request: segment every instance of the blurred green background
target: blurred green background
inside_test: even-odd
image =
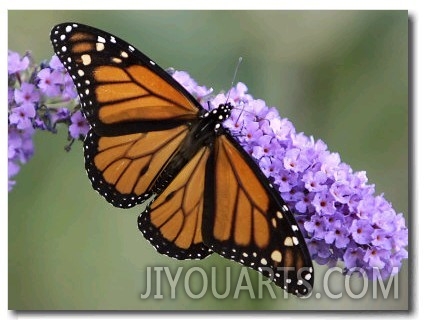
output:
[[[238,57],[244,58],[236,79],[245,83],[254,97],[264,99],[268,105],[278,107],[281,115],[290,119],[298,131],[324,140],[332,151],[339,152],[343,160],[357,170],[366,170],[370,183],[376,185],[377,193],[384,193],[397,212],[403,212],[408,219],[408,11],[9,11],[9,49],[20,52],[31,50],[36,61],[50,58],[53,52],[49,40],[50,29],[57,23],[72,21],[88,24],[112,33],[126,40],[155,60],[159,65],[188,71],[201,84],[214,87],[216,91],[228,89]],[[247,291],[241,293],[239,299],[233,299],[234,286],[227,299],[220,300],[213,297],[210,280],[206,296],[194,301],[183,292],[183,281],[179,282],[175,300],[170,298],[169,285],[163,284],[163,300],[140,299],[140,294],[146,291],[146,268],[156,266],[184,267],[182,279],[191,266],[199,266],[210,272],[212,266],[217,266],[222,285],[226,267],[231,267],[231,282],[236,284],[241,267],[215,255],[203,261],[178,261],[159,255],[138,231],[136,221],[140,208],[122,211],[110,205],[93,190],[85,172],[81,143],[75,143],[71,152],[65,153],[66,132],[55,135],[39,132],[35,138],[36,155],[18,174],[16,187],[9,195],[9,308],[22,310],[61,309],[99,310],[180,309],[318,309],[331,310],[408,309],[408,263],[404,264],[398,279],[398,298],[383,299],[380,290],[377,299],[373,299],[371,290],[361,299],[352,299],[345,293],[339,301],[325,297],[323,279],[327,268],[316,265],[317,270],[314,297],[306,300],[294,297],[284,298],[280,289],[272,287],[278,299],[272,299],[265,287],[262,299],[251,299]],[[341,292],[345,278],[335,272],[330,278],[329,286],[333,293]],[[199,273],[192,273],[192,293],[199,293],[201,280]],[[362,290],[362,279],[350,279],[354,294]],[[255,288],[260,278],[256,272],[248,272]],[[218,292],[224,292],[224,287],[218,285]],[[316,298],[315,293],[321,293],[321,299]]]

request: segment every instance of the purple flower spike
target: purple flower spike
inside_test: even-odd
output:
[[[70,110],[62,107],[58,108],[50,103],[67,102],[69,107],[73,107],[78,104],[74,99],[77,95],[73,82],[58,58],[54,56],[48,64],[44,63],[40,66],[32,64],[29,54],[22,58],[18,53],[9,51],[8,58],[8,121],[9,127],[8,156],[9,162],[8,179],[8,187],[10,192],[16,184],[14,177],[19,171],[21,165],[27,162],[34,155],[34,148],[32,139],[36,130],[46,130],[56,134],[56,124],[59,122],[70,125]],[[81,130],[83,135],[85,130]]]
[[[251,154],[265,174],[273,183],[294,214],[303,233],[311,255],[317,263],[333,266],[340,260],[344,262],[346,268],[362,268],[370,278],[375,279],[374,268],[378,268],[382,277],[386,278],[397,273],[403,259],[407,259],[408,232],[403,215],[396,213],[389,202],[382,196],[376,196],[374,186],[369,184],[365,172],[353,172],[350,166],[342,162],[339,154],[330,152],[324,142],[297,132],[290,121],[279,116],[276,109],[268,107],[264,101],[255,99],[249,94],[247,86],[239,82],[227,93],[218,94],[215,98],[196,96],[202,105],[208,108],[208,100],[212,109],[229,100],[234,106],[231,116],[224,124],[247,152]],[[197,91],[196,82],[186,73],[180,74],[176,71],[173,76],[192,93]]]

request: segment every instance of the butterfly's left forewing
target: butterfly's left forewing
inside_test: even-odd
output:
[[[202,228],[202,232],[205,244],[215,252],[225,257],[257,270],[274,281],[279,286],[296,295],[307,295],[313,287],[313,271],[312,264],[306,244],[295,220],[290,210],[251,158],[229,134],[223,134],[216,139],[213,156],[211,156],[206,173],[205,196],[205,210]]]
[[[81,102],[83,112],[97,134],[102,135],[118,135],[167,129],[183,124],[189,120],[196,119],[201,108],[195,99],[176,81],[153,61],[129,44],[119,38],[97,29],[80,24],[72,23],[64,23],[54,27],[51,33],[51,39],[55,52],[71,76],[76,86]]]

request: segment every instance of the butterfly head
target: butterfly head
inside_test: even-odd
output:
[[[230,117],[232,109],[234,108],[232,104],[228,102],[227,103],[221,104],[216,108],[210,111],[211,112],[206,112],[203,116],[203,118],[208,118],[209,123],[214,123],[215,125],[215,131],[218,132],[222,126],[222,123]]]

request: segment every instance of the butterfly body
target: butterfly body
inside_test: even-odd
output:
[[[177,259],[202,259],[214,252],[260,272],[289,292],[298,295],[307,295],[313,287],[313,267],[306,244],[294,217],[282,198],[258,167],[256,163],[224,126],[224,122],[230,115],[234,105],[226,103],[207,111],[180,84],[148,57],[124,41],[101,30],[75,23],[65,23],[52,28],[51,39],[56,53],[71,75],[80,97],[82,111],[92,127],[84,142],[85,167],[92,185],[105,199],[116,207],[127,208],[148,201],[146,208],[138,217],[138,227],[146,239],[161,253]]]

